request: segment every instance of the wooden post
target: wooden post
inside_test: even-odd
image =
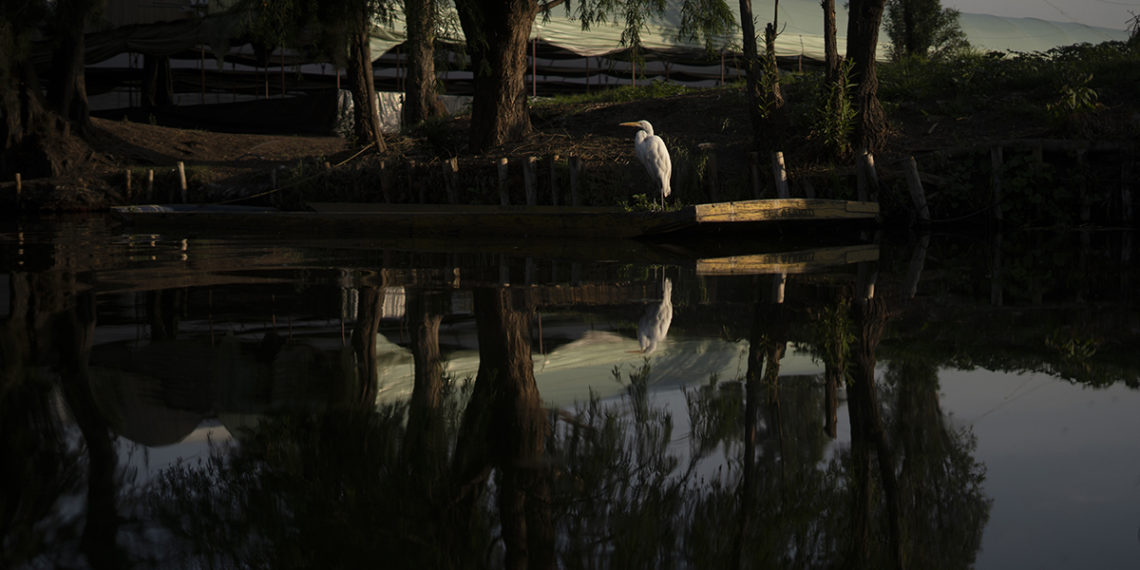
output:
[[[1121,220],[1129,223],[1133,221],[1133,205],[1131,189],[1129,182],[1131,173],[1129,161],[1125,160],[1121,166],[1121,184],[1120,188],[1121,208]]]
[[[754,199],[758,199],[762,198],[762,185],[760,176],[759,157],[759,152],[749,152],[748,156],[750,173]]]
[[[725,51],[726,50],[722,49],[720,55],[720,86],[723,86],[725,83]]]
[[[509,192],[507,187],[509,170],[508,172],[508,158],[499,158],[497,163],[498,177],[498,190],[500,198],[500,203],[503,207],[509,205]]]
[[[416,169],[417,165],[414,159],[408,159],[407,180],[410,195],[412,188],[416,188],[418,203],[423,204],[427,203],[426,194],[426,185],[421,183],[417,183]]]
[[[558,186],[558,165],[559,157],[556,153],[549,158],[550,181],[551,199],[551,204],[555,206],[559,205]]]
[[[580,157],[572,154],[569,158],[569,178],[571,197],[571,204],[575,207],[581,206],[581,199],[579,187],[580,185],[580,178],[582,166],[582,162]]]
[[[200,46],[200,103],[205,105],[205,90],[206,86],[204,56],[204,46]]]
[[[524,185],[526,196],[526,202],[528,206],[533,206],[537,205],[537,194],[536,157],[530,156],[524,159],[523,163]]]
[[[524,285],[533,285],[535,282],[535,276],[537,272],[537,266],[533,257],[526,257],[524,264]]]
[[[177,164],[179,176],[181,199],[181,203],[187,203],[187,183],[184,164],[181,160]]]
[[[1001,172],[1004,160],[1003,155],[1003,148],[999,145],[991,148],[991,181],[993,202],[992,211],[992,217],[994,221],[1002,222],[1003,216],[1001,206],[1002,195],[1001,178]]]
[[[907,299],[912,299],[916,296],[918,285],[920,281],[930,240],[930,234],[925,232],[917,242],[911,256],[908,266],[905,283],[903,288]]]
[[[699,147],[707,152],[706,167],[709,197],[712,202],[718,201],[719,195],[719,176],[717,158],[716,145],[712,143],[702,143]]]
[[[772,165],[776,187],[777,197],[782,199],[790,197],[785,166],[783,152],[777,151],[772,154]]]
[[[871,262],[864,262],[858,264],[856,272],[856,285],[855,287],[856,297],[861,304],[866,304],[867,301],[874,299],[877,280],[877,268],[875,263]]]
[[[917,215],[917,221],[922,224],[928,224],[930,221],[930,214],[919,172],[917,168],[916,162],[913,156],[909,156],[904,163],[904,168],[907,184]]]
[[[386,160],[381,160],[379,164],[380,174],[380,188],[385,203],[392,203],[391,197],[392,179],[391,169],[389,169]]]
[[[148,201],[154,202],[154,169],[148,169],[147,182],[147,186],[146,190],[147,196]]]
[[[131,201],[132,195],[132,178],[131,171],[128,167],[125,171],[125,197],[128,201]]]
[[[812,184],[811,180],[806,177],[801,179],[801,183],[805,198],[814,199],[816,195],[813,184]]]
[[[993,247],[990,272],[991,276],[991,305],[1001,307],[1004,303],[1002,280],[1002,235],[999,231],[993,238]]]
[[[1082,176],[1078,189],[1080,193],[1080,220],[1082,224],[1088,223],[1091,218],[1091,206],[1087,181],[1087,176]],[[1076,158],[1079,169],[1083,172],[1087,172],[1087,156],[1084,150],[1078,150]],[[1088,232],[1085,232],[1082,237],[1088,236]]]
[[[444,164],[444,174],[448,200],[450,204],[458,204],[458,161],[457,157],[450,157]]]
[[[787,272],[781,272],[773,275],[772,276],[771,302],[775,304],[782,304],[785,299],[785,293],[787,278]]]
[[[874,163],[874,155],[865,149],[861,149],[858,156],[856,168],[857,180],[857,196],[860,201],[872,201],[877,199],[879,182]]]
[[[16,198],[17,208],[22,208],[22,174],[18,172],[14,174],[15,176]]]

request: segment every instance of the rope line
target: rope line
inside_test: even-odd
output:
[[[235,203],[244,201],[269,195],[314,179],[326,173],[322,172],[295,180],[287,184],[281,185],[266,191],[236,198],[210,203],[214,205],[222,205]],[[374,142],[370,142],[354,154],[342,161],[336,164],[331,166],[329,170],[338,168],[358,157],[374,145]]]

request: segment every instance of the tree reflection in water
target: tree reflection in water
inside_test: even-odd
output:
[[[779,377],[779,367],[797,312],[776,302],[762,302],[755,308],[748,370],[743,378],[711,381],[686,392],[691,435],[687,452],[676,447],[672,411],[654,402],[648,389],[650,361],[626,376],[627,394],[615,401],[589,400],[568,413],[545,410],[534,382],[528,326],[533,308],[525,291],[486,287],[474,293],[481,363],[473,383],[444,376],[438,343],[441,298],[432,292],[412,292],[407,303],[417,375],[411,400],[375,409],[363,404],[342,404],[322,413],[267,419],[201,465],[180,465],[167,471],[150,493],[149,506],[176,540],[176,562],[188,566],[351,567],[383,561],[386,566],[446,568],[660,568],[683,567],[714,568],[959,568],[972,566],[990,506],[981,491],[982,468],[972,457],[974,440],[949,425],[937,402],[938,381],[932,366],[910,360],[892,363],[883,382],[875,379],[875,349],[890,317],[879,301],[838,299],[828,310],[815,312],[814,347],[833,373],[821,382],[815,377]],[[845,450],[831,446],[835,402],[826,387],[829,380],[847,386],[853,442]]]
[[[95,401],[89,363],[95,325],[95,295],[89,290],[76,293],[75,275],[67,272],[47,272],[36,274],[10,273],[10,313],[0,327],[0,458],[3,491],[0,502],[0,567],[17,567],[31,563],[41,566],[86,566],[97,569],[123,568],[128,557],[118,537],[124,521],[118,502],[120,491],[129,481],[129,474],[121,471],[111,432]],[[70,415],[82,438],[75,440],[66,432],[64,413]],[[60,509],[70,500],[83,508]]]

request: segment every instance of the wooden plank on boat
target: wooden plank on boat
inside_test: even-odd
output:
[[[409,204],[330,202],[308,202],[307,205],[315,212],[324,214],[407,213],[487,214],[507,212],[541,214],[623,214],[630,213],[627,209],[620,207],[583,207],[538,205],[532,206],[522,205],[452,204]]]
[[[823,199],[763,199],[755,200],[699,204],[694,206],[696,223],[760,222],[765,221],[817,220],[874,219],[879,213],[878,203]]]
[[[843,265],[877,260],[879,256],[879,247],[873,244],[810,249],[786,252],[743,255],[717,258],[700,259],[696,261],[696,271],[698,275],[708,276],[789,273],[805,273]]]

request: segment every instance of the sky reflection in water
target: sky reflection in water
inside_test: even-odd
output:
[[[975,499],[918,490],[932,482],[906,473],[939,465],[938,441],[950,441],[951,471],[963,477],[976,465],[984,498],[980,549],[945,555],[946,545],[905,544],[908,563],[940,555],[947,567],[1125,568],[1140,556],[1140,457],[1134,452],[1140,405],[1135,358],[1127,355],[1137,328],[1129,284],[1131,241],[1099,240],[1083,251],[1029,246],[1004,238],[1003,256],[977,255],[979,239],[945,236],[932,238],[915,299],[907,300],[915,251],[912,244],[882,243],[874,265],[841,264],[788,275],[783,309],[775,311],[771,274],[698,275],[699,260],[717,256],[719,244],[642,264],[635,260],[646,245],[615,247],[611,261],[596,263],[561,250],[551,258],[497,245],[453,251],[437,244],[415,251],[394,243],[284,243],[271,239],[234,242],[189,236],[124,235],[97,223],[50,230],[49,235],[6,233],[8,334],[21,329],[24,282],[51,313],[43,288],[52,283],[64,297],[89,289],[97,301],[89,381],[103,424],[156,445],[142,446],[116,437],[119,458],[141,469],[133,482],[144,487],[181,460],[197,461],[241,426],[255,427],[283,412],[337,410],[359,384],[350,342],[367,288],[386,292],[375,350],[375,399],[383,405],[408,399],[416,380],[408,302],[419,290],[444,293],[438,339],[444,370],[452,379],[475,378],[479,367],[478,329],[470,287],[539,292],[520,306],[538,307],[527,319],[535,379],[544,402],[572,413],[591,393],[635,418],[646,403],[651,424],[669,412],[666,450],[681,459],[674,476],[683,470],[689,453],[704,442],[708,455],[694,473],[709,480],[725,487],[724,499],[755,493],[754,515],[725,503],[719,524],[747,520],[775,539],[776,549],[740,548],[747,565],[777,566],[843,560],[864,551],[868,568],[890,558],[888,490],[876,491],[869,524],[876,544],[863,550],[845,543],[856,518],[848,512],[854,493],[841,490],[854,469],[827,462],[851,462],[850,390],[840,390],[836,439],[825,437],[824,365],[812,343],[811,317],[840,298],[858,300],[861,276],[875,275],[876,296],[892,309],[874,353],[885,438],[895,457],[904,509],[903,543],[935,532],[908,518],[938,502],[950,527],[963,520],[952,515]],[[779,361],[780,384],[747,384],[751,347],[756,341],[790,343]],[[721,544],[693,534],[655,554],[700,567],[700,549],[733,550],[728,524]],[[638,319],[659,309],[667,290],[672,311],[664,340],[646,354],[638,340]],[[1084,259],[1090,280],[1024,275],[1021,270],[1041,271],[1046,259]],[[79,545],[65,534],[48,535],[39,562],[81,559]],[[744,455],[745,400],[759,397],[757,455]],[[840,247],[837,243],[732,244],[768,254]],[[647,400],[638,405],[634,380],[647,363]],[[117,508],[138,517],[132,496],[123,483]],[[696,501],[687,517],[718,516],[713,504]],[[688,408],[700,400],[708,416],[691,426]],[[584,553],[562,551],[559,563],[574,568]],[[586,556],[604,560],[622,549],[616,543]],[[138,529],[127,523],[118,528],[120,546]],[[778,512],[799,522],[760,520]],[[890,380],[929,376],[936,384]],[[969,542],[970,528],[947,532]],[[74,301],[53,299],[64,314]],[[144,558],[125,545],[127,561]],[[165,341],[153,337],[164,327],[172,327]],[[152,407],[146,413],[128,408],[139,402]],[[78,438],[72,418],[61,419]],[[555,430],[577,424],[563,418]],[[35,357],[53,367],[47,354]]]

